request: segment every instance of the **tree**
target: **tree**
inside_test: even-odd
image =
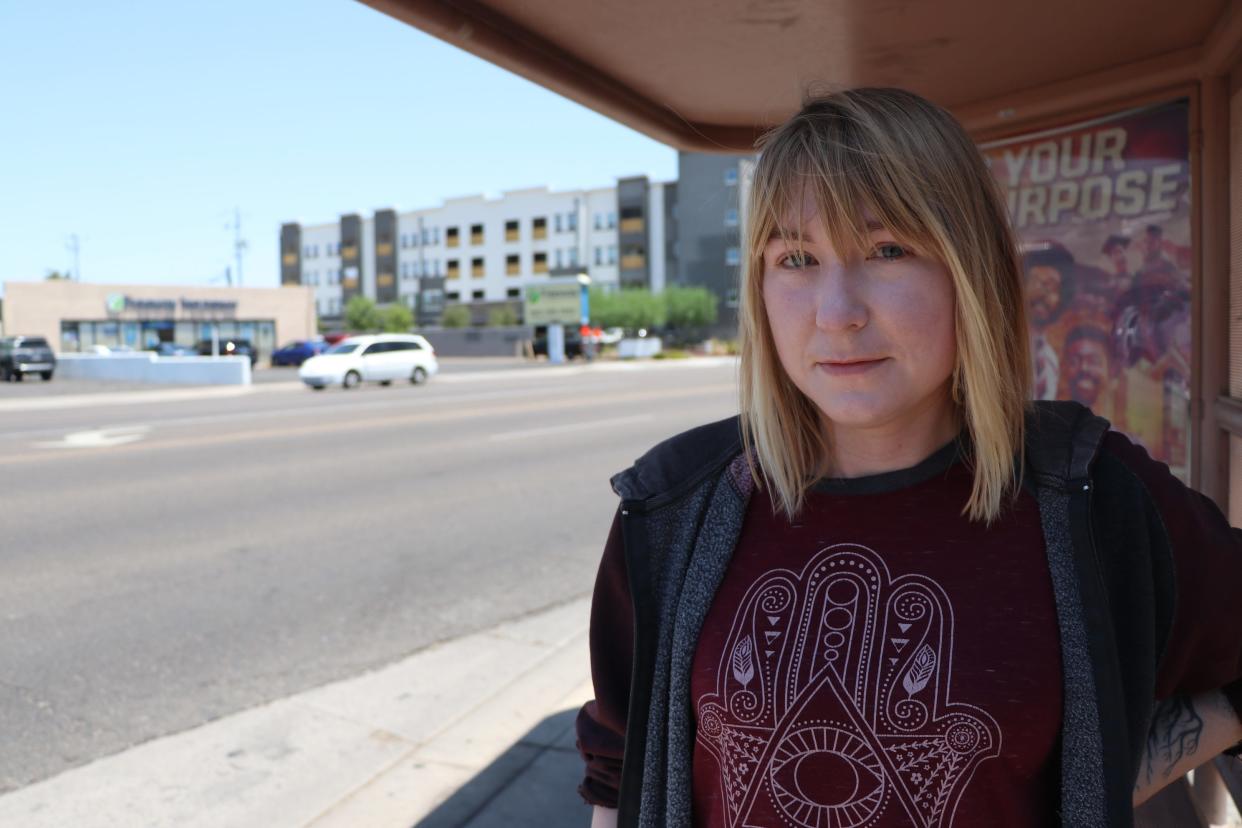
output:
[[[591,318],[599,326],[608,328],[618,327],[631,331],[642,329],[651,329],[663,325],[666,317],[665,304],[661,298],[645,289],[629,288],[605,293],[602,289],[592,289],[590,296],[590,306]]]
[[[463,305],[451,305],[446,307],[441,316],[441,325],[446,328],[460,328],[469,326],[471,322],[471,314],[468,308]]]
[[[382,329],[384,322],[383,318],[375,304],[371,299],[363,296],[355,296],[350,299],[345,308],[345,325],[347,329],[359,331],[376,331]]]
[[[56,270],[48,270],[46,272],[45,279],[50,281],[61,280],[70,280],[71,276],[66,273],[63,273]]]
[[[695,329],[704,328],[715,323],[718,316],[718,306],[717,297],[705,287],[668,287],[663,294],[667,312],[667,324],[671,327],[679,329]]]
[[[517,325],[518,319],[516,311],[510,305],[504,305],[490,309],[488,317],[488,325],[494,327],[505,327]]]
[[[401,304],[391,304],[380,312],[382,329],[386,332],[397,333],[406,333],[413,327],[413,315],[409,308]]]

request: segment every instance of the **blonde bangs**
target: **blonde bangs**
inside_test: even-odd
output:
[[[903,90],[861,88],[809,100],[798,114],[765,136],[747,201],[739,317],[741,410],[744,440],[756,483],[768,486],[779,509],[790,517],[797,513],[830,452],[816,407],[787,377],[776,352],[763,301],[764,251],[770,238],[778,236],[793,250],[803,249],[801,212],[809,194],[835,248],[843,257],[864,254],[869,247],[868,213],[901,243],[943,263],[954,283],[957,358],[950,386],[959,418],[970,439],[973,488],[963,514],[988,523],[1000,516],[1007,494],[1016,495],[1020,475],[1024,420],[1031,381],[1025,317],[1016,250],[999,190],[973,143],[952,117],[929,102]]]

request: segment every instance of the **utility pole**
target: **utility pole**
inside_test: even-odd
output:
[[[247,243],[241,236],[241,225],[240,212],[239,208],[235,208],[234,220],[230,228],[234,230],[234,250],[236,263],[237,281],[238,287],[242,286],[242,254],[247,248]]]
[[[80,263],[80,242],[77,234],[73,234],[69,237],[71,241],[66,245],[66,249],[72,252],[74,257],[74,265],[73,272],[75,281],[81,282]]]

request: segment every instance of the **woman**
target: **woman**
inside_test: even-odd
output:
[[[1133,804],[1242,738],[1242,632],[1228,603],[1242,592],[1242,537],[1209,501],[1183,487],[1164,467],[1076,403],[1030,403],[1031,370],[1017,257],[1004,209],[982,157],[953,117],[910,92],[862,88],[814,99],[764,140],[749,200],[741,325],[740,417],[695,429],[659,445],[612,482],[622,501],[605,550],[592,608],[592,667],[597,697],[578,716],[579,744],[588,765],[581,791],[602,826],[919,826],[1131,825]]]

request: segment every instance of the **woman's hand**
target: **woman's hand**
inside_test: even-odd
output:
[[[1222,693],[1215,691],[1192,697],[1175,696],[1157,704],[1149,732],[1146,750],[1133,795],[1133,803],[1136,807],[1161,789],[1191,770],[1209,761],[1224,750],[1242,742],[1242,720]]]
[[[616,828],[618,811],[616,809],[606,808],[599,806],[594,806],[592,819],[591,828]]]

